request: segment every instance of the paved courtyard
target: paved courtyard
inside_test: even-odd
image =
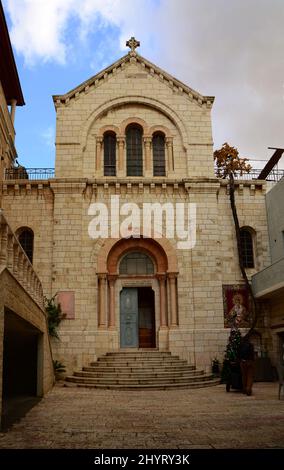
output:
[[[254,388],[254,395],[250,397],[235,391],[226,394],[224,385],[201,389],[166,391],[143,391],[139,392],[68,388],[58,385],[6,433],[0,433],[0,448],[82,448],[105,449],[116,448],[120,449],[129,448],[136,449],[189,448],[284,448],[284,399],[278,400],[278,383],[255,383]]]

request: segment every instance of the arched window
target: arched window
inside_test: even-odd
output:
[[[253,268],[254,266],[254,262],[253,243],[253,239],[252,234],[250,230],[246,228],[241,228],[241,240],[242,258],[243,264],[245,268]]]
[[[115,176],[116,174],[116,134],[113,132],[106,132],[104,135],[104,139],[103,143],[104,149],[104,176]]]
[[[141,127],[136,124],[132,124],[127,127],[126,134],[127,159],[127,176],[143,176],[143,163],[142,140],[142,136],[143,132]]]
[[[141,252],[130,252],[123,257],[120,263],[119,268],[119,273],[122,274],[137,274],[135,275],[142,274],[154,274],[154,266],[153,262],[150,257],[145,254]]]
[[[17,232],[19,242],[25,252],[31,263],[33,262],[33,253],[34,235],[33,231],[29,228],[28,228],[22,227],[24,228],[20,228]]]
[[[165,135],[161,132],[155,132],[152,139],[153,157],[153,175],[156,176],[165,176]]]

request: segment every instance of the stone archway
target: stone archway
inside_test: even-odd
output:
[[[115,315],[115,306],[118,301],[116,290],[116,283],[121,281],[122,277],[119,272],[119,262],[125,254],[131,251],[138,251],[146,254],[154,261],[155,267],[155,271],[151,276],[147,276],[148,279],[154,279],[158,286],[159,302],[159,311],[157,311],[159,328],[164,329],[178,326],[177,277],[178,273],[177,264],[177,257],[174,249],[168,240],[164,238],[159,239],[141,238],[133,238],[116,240],[112,239],[106,241],[101,248],[98,254],[98,327],[101,329],[118,329],[118,322]],[[139,277],[136,281],[134,275],[134,280],[137,286],[139,285]]]

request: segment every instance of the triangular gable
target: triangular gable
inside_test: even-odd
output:
[[[103,70],[94,76],[85,81],[81,84],[64,95],[53,95],[53,100],[56,107],[67,103],[76,97],[76,98],[82,93],[88,92],[90,88],[97,87],[102,82],[114,75],[119,69],[123,69],[127,63],[135,62],[141,65],[141,67],[145,69],[145,71],[153,76],[156,76],[172,89],[176,88],[181,92],[185,93],[191,100],[195,100],[200,106],[205,105],[210,108],[211,108],[214,101],[214,96],[204,96],[189,87],[140,55],[135,51],[131,51],[122,57],[114,63]]]

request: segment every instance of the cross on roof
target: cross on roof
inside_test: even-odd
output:
[[[130,40],[127,41],[126,44],[127,47],[130,47],[132,52],[135,52],[135,49],[140,46],[140,41],[138,41],[134,38],[136,37],[131,37]]]

